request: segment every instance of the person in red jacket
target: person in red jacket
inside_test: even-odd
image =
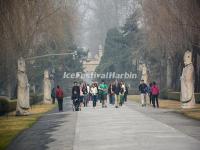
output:
[[[158,85],[157,87],[156,82],[153,82],[153,84],[151,88],[152,98],[152,102],[154,109],[156,106],[155,105],[155,101],[158,109],[159,108],[159,104],[158,100],[159,90]]]
[[[63,111],[63,98],[64,96],[63,91],[59,85],[58,84],[56,91],[56,96],[58,103],[59,112]]]

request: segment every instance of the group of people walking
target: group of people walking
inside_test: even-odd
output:
[[[108,85],[108,83],[107,85],[103,79],[99,85],[97,82],[94,82],[90,85],[85,82],[80,83],[76,82],[74,82],[74,86],[72,88],[72,94],[71,98],[73,101],[73,103],[74,105],[79,105],[81,109],[82,106],[87,107],[89,101],[92,101],[94,109],[96,107],[98,100],[101,104],[103,109],[107,107],[107,100],[109,100],[109,103],[117,108],[123,105],[126,100],[127,102],[128,88],[124,82],[116,80],[112,82]],[[79,103],[77,104],[77,100]]]
[[[160,91],[156,83],[157,82],[153,82],[148,85],[145,82],[144,84],[144,80],[141,80],[139,87],[140,95],[141,97],[141,101],[142,107],[146,106],[147,102],[146,103],[146,98],[147,94],[149,96],[150,104],[151,106],[152,104],[155,109],[156,107],[159,108],[159,103],[158,98]]]
[[[72,93],[71,97],[74,106],[78,106],[76,110],[81,110],[81,107],[87,107],[89,101],[93,101],[92,102],[94,109],[97,105],[98,100],[101,104],[102,108],[106,108],[108,103],[118,108],[118,107],[123,105],[127,100],[128,90],[128,86],[124,83],[126,82],[116,80],[111,82],[110,85],[106,84],[104,80],[103,79],[99,85],[97,82],[94,82],[90,85],[85,82],[83,82],[79,83],[75,81],[73,86],[72,89]],[[160,92],[158,87],[155,82],[153,82],[148,85],[143,81],[145,80],[141,80],[139,87],[140,94],[142,107],[146,106],[147,102],[146,100],[147,94],[149,97],[150,103],[155,109],[155,107],[159,108],[159,104],[158,97]],[[55,98],[56,100],[57,98],[59,111],[63,111],[63,98],[64,96],[63,91],[59,85],[58,84],[57,88],[53,88],[51,96],[53,101],[51,102],[55,103]]]

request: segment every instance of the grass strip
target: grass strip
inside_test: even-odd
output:
[[[31,127],[43,114],[55,108],[55,105],[51,104],[36,104],[38,105],[33,105],[31,109],[30,108],[31,115],[27,116],[15,116],[15,112],[12,112],[7,115],[9,116],[1,116],[0,119],[0,150],[5,150],[9,143],[20,133],[24,130]]]

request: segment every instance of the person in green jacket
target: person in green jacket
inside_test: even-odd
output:
[[[100,99],[102,103],[102,108],[103,108],[107,107],[106,103],[107,97],[107,93],[108,87],[107,83],[106,85],[103,79],[101,83],[99,86],[99,91]]]

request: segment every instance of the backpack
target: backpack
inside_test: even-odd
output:
[[[63,93],[62,89],[57,89],[56,92],[56,97],[59,98],[63,98]]]
[[[156,86],[152,86],[151,91],[153,96],[154,95],[158,95],[159,93],[159,88]]]

